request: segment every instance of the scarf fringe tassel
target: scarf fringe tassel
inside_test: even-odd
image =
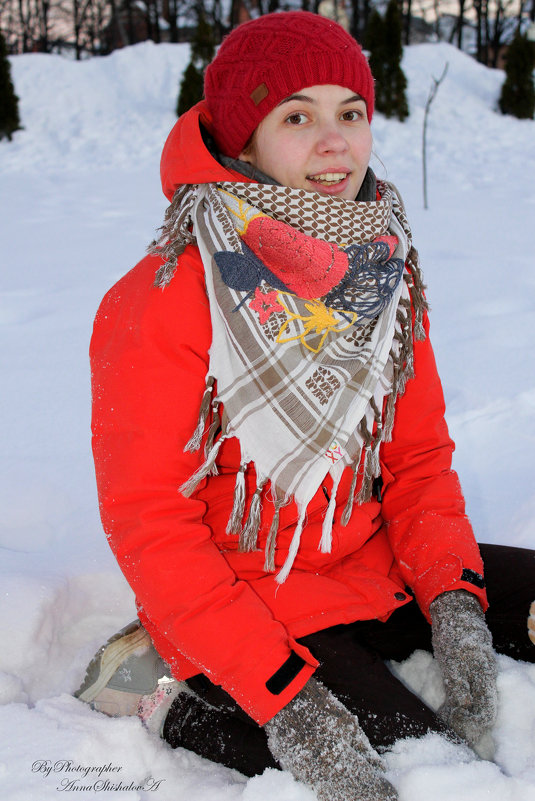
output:
[[[233,498],[233,505],[226,529],[226,533],[230,535],[235,535],[240,534],[242,527],[245,505],[246,496],[245,485],[245,476],[246,464],[242,464],[237,474]]]
[[[157,271],[155,277],[154,286],[163,290],[170,282],[176,271],[179,258],[188,244],[194,244],[196,239],[192,232],[192,220],[191,216],[196,199],[196,186],[184,185],[177,188],[170,205],[166,211],[163,225],[159,230],[159,236],[149,245],[147,252],[151,255],[155,255],[163,259],[163,263]]]
[[[189,498],[197,488],[201,481],[209,475],[213,475],[214,468],[217,470],[215,463],[218,453],[223,442],[229,435],[224,432],[214,445],[205,461],[195,472],[190,478],[179,487],[179,491],[186,497]]]
[[[258,534],[260,529],[262,504],[261,503],[261,496],[263,488],[266,482],[262,479],[259,483],[252,497],[247,520],[239,538],[239,551],[246,552],[254,551],[257,547]]]
[[[358,467],[360,459],[360,453],[359,458],[353,463],[352,467],[353,475],[347,501],[341,520],[342,525],[345,526],[349,523],[353,510],[355,498],[355,494],[358,477]]]
[[[293,535],[288,554],[283,566],[275,578],[278,584],[283,584],[287,578],[290,572],[296,557],[299,547],[302,530],[303,530],[306,518],[306,507],[301,512],[301,513]]]
[[[219,411],[219,401],[215,400],[212,403],[212,422],[208,430],[207,438],[205,446],[205,458],[213,446],[216,435],[221,426],[221,419]]]
[[[330,553],[332,545],[332,528],[336,506],[336,497],[342,473],[341,471],[333,484],[330,498],[322,527],[322,534],[319,545],[319,550],[323,553]]]
[[[281,500],[275,503],[275,509],[267,539],[265,549],[265,555],[264,570],[267,572],[275,572],[275,560],[276,540],[278,532],[280,509],[283,504]]]
[[[200,449],[202,438],[205,432],[208,415],[212,402],[213,389],[214,385],[214,377],[208,377],[206,381],[206,387],[203,394],[200,407],[198,421],[195,429],[190,439],[184,447],[184,452],[188,452],[193,453]]]

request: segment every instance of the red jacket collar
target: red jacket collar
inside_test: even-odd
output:
[[[170,201],[177,187],[183,184],[195,184],[219,181],[248,180],[238,173],[223,167],[207,149],[201,134],[201,124],[210,131],[211,127],[211,118],[204,99],[179,118],[170,133],[163,148],[160,166],[160,172],[163,192]]]

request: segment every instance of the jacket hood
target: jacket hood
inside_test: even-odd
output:
[[[205,100],[197,104],[179,118],[170,133],[163,148],[160,166],[160,172],[163,192],[170,202],[177,187],[184,184],[199,184],[220,181],[249,181],[240,173],[224,168],[209,151],[203,139],[201,128],[201,123],[209,132],[211,128],[211,118]]]

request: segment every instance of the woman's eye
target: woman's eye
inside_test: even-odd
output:
[[[300,125],[307,121],[307,117],[304,113],[296,112],[288,116],[285,121],[293,125]]]
[[[362,118],[363,115],[361,111],[355,109],[346,111],[341,115],[341,120],[349,122],[356,121]]]

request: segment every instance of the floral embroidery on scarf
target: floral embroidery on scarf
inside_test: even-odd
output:
[[[329,333],[334,332],[339,333],[352,326],[357,318],[356,312],[347,312],[341,313],[328,307],[319,299],[304,303],[305,309],[310,313],[306,314],[295,314],[281,302],[281,304],[289,316],[282,326],[276,341],[280,344],[287,343],[298,340],[311,352],[318,353],[322,348]],[[288,336],[287,334],[291,327],[296,328],[298,333]]]
[[[272,314],[285,311],[278,301],[278,293],[276,290],[264,292],[258,286],[255,291],[254,299],[249,304],[249,308],[250,308],[258,313],[260,323],[263,327]]]

